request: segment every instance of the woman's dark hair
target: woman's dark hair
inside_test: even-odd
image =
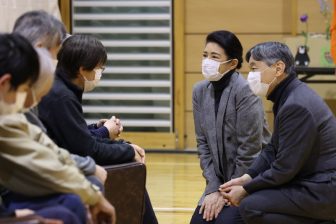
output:
[[[64,71],[69,79],[73,79],[77,77],[80,67],[82,67],[86,70],[92,70],[98,65],[105,65],[107,59],[107,55],[106,50],[101,42],[97,39],[91,36],[87,35],[81,35],[77,34],[71,36],[65,40],[57,56],[58,62],[57,66],[57,70],[61,70]]]
[[[239,70],[242,66],[243,58],[243,48],[238,38],[232,33],[228,31],[224,30],[219,30],[221,31],[215,31],[209,34],[206,38],[206,43],[212,42],[216,43],[223,48],[225,52],[228,57],[228,59],[237,59],[238,63],[237,67]]]
[[[39,70],[39,61],[38,56],[36,52],[30,43],[25,38],[18,34],[0,34],[0,77],[6,74],[10,74],[11,78],[10,82],[11,84],[11,88],[15,90],[21,85],[29,81],[31,85],[35,83],[38,78]]]

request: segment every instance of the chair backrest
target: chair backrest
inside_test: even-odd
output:
[[[117,220],[117,224],[142,224],[143,217],[144,211],[144,200],[146,177],[146,168],[144,164],[136,162],[109,166],[103,166],[107,171],[107,179],[105,185],[105,195],[108,200],[112,203],[116,210]]]

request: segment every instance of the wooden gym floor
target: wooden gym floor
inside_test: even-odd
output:
[[[147,187],[159,224],[188,224],[199,199],[201,197],[205,184],[200,167],[197,154],[181,154],[159,153],[146,153],[147,179]]]

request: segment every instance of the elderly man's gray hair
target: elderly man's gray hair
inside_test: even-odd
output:
[[[60,45],[62,41],[65,37],[66,33],[64,25],[57,19],[53,16],[42,10],[36,11],[30,11],[25,13],[19,17],[16,21],[14,25],[13,32],[20,34],[26,38],[34,45],[41,43],[44,47],[49,49],[56,46]]]
[[[270,66],[281,60],[285,65],[285,73],[289,74],[294,71],[294,59],[292,54],[290,50],[287,45],[284,44],[279,42],[265,42],[256,45],[249,50],[246,55],[246,60],[249,61],[251,56],[253,59],[257,61],[261,61],[265,62],[268,66]]]

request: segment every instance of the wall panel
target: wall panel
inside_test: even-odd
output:
[[[326,22],[320,11],[320,7],[319,2],[318,0],[297,0],[298,2],[297,15],[298,18],[296,19],[297,27],[297,34],[301,33],[301,31],[305,30],[305,24],[301,23],[299,19],[300,15],[307,14],[308,14],[308,31],[314,33],[324,33],[326,28]],[[331,11],[332,9],[332,2],[331,0],[327,0],[328,5],[330,9]]]
[[[255,0],[251,1],[241,0],[230,1],[216,0],[186,0],[186,33],[207,33],[213,30],[222,29],[231,30],[236,33],[291,33],[291,28],[290,24],[291,18],[291,0]]]

